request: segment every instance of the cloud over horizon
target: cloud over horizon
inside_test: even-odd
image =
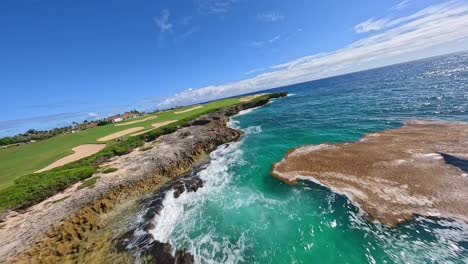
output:
[[[165,99],[158,107],[192,104],[267,89],[358,71],[440,54],[448,53],[456,50],[444,48],[459,43],[463,41],[468,43],[468,4],[460,1],[450,1],[445,3],[427,7],[411,15],[394,19],[371,19],[363,22],[359,28],[361,32],[380,31],[377,34],[361,39],[338,50],[303,57],[283,64],[271,66],[269,72],[263,73],[251,78],[220,85],[212,85],[200,88],[192,88],[179,93],[173,97]]]

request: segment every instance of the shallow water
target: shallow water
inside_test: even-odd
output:
[[[383,68],[286,87],[274,90],[290,92],[290,96],[275,100],[263,107],[241,113],[231,120],[231,125],[247,132],[241,141],[222,146],[212,153],[210,164],[197,174],[206,184],[196,192],[184,193],[176,200],[170,190],[162,201],[163,208],[153,220],[156,227],[151,232],[154,238],[163,242],[169,242],[178,249],[188,249],[199,263],[468,263],[468,224],[452,220],[417,218],[393,229],[368,221],[360,215],[359,210],[346,199],[316,184],[304,182],[297,186],[289,186],[268,175],[272,164],[281,159],[289,148],[305,144],[317,144],[327,142],[341,142],[359,139],[363,134],[401,125],[402,120],[416,118],[468,121],[468,53],[463,53]]]

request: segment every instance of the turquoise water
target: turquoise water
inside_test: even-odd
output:
[[[260,108],[243,112],[232,119],[231,125],[247,132],[241,141],[221,147],[211,154],[211,163],[198,174],[206,185],[195,193],[184,193],[177,199],[173,198],[172,192],[167,193],[161,210],[154,220],[156,227],[152,232],[154,238],[163,242],[169,242],[178,249],[188,249],[199,263],[468,263],[468,224],[446,219],[430,219],[419,217],[396,228],[391,228],[366,220],[347,199],[313,183],[303,182],[297,186],[288,186],[269,176],[272,163],[281,159],[289,148],[301,145],[356,140],[365,133],[400,126],[402,121],[409,118],[424,118],[468,121],[468,53],[463,53],[388,67],[286,87],[277,90],[286,90],[292,95],[274,101]]]

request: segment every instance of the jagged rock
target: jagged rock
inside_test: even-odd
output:
[[[170,244],[157,241],[152,241],[148,246],[143,253],[143,259],[153,261],[149,263],[168,264],[189,264],[194,263],[194,257],[188,252],[182,250],[176,252],[175,256],[171,255],[172,248]]]

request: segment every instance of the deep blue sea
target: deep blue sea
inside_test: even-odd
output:
[[[188,249],[195,257],[197,263],[468,263],[468,224],[450,219],[430,219],[418,217],[395,228],[391,228],[365,219],[356,207],[345,198],[315,184],[305,182],[295,186],[286,185],[270,176],[271,165],[281,159],[290,148],[305,144],[318,144],[326,142],[340,142],[356,140],[366,133],[400,126],[403,120],[415,118],[468,121],[468,53],[459,53],[446,56],[438,57],[274,89],[273,91],[289,91],[289,97],[276,99],[261,108],[245,111],[232,118],[231,125],[247,132],[241,141],[220,147],[211,154],[211,163],[198,174],[205,182],[205,186],[195,193],[184,193],[176,200],[170,191],[163,202],[164,209],[153,219],[156,227],[152,234],[155,239],[170,243],[178,249]]]

